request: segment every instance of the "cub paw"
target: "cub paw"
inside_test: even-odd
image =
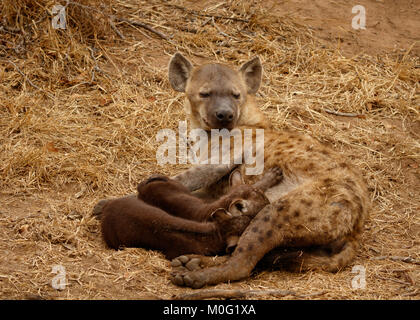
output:
[[[101,219],[101,217],[103,210],[104,207],[108,202],[110,200],[102,199],[95,205],[92,211],[92,216],[93,216],[97,219]]]
[[[140,182],[137,187],[138,192],[141,193],[143,192],[145,187],[149,184],[153,182],[161,181],[165,182],[169,181],[169,178],[167,176],[159,174],[153,174],[146,179]]]
[[[283,179],[283,172],[281,168],[279,167],[273,167],[269,169],[268,170],[264,176],[271,180],[273,184],[277,184],[279,182]]]
[[[148,184],[155,181],[169,181],[169,178],[167,176],[159,174],[154,174],[150,176],[144,181],[144,184]]]

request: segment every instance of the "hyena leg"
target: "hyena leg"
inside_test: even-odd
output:
[[[259,260],[268,252],[275,247],[282,240],[277,237],[282,236],[274,232],[269,228],[265,231],[266,239],[261,243],[255,244],[255,235],[251,227],[255,222],[272,215],[275,211],[273,205],[267,205],[264,209],[259,212],[251,224],[242,235],[238,243],[238,245],[232,256],[227,258],[226,262],[215,266],[199,270],[189,271],[179,270],[174,270],[172,278],[173,284],[195,288],[199,288],[205,285],[218,284],[216,283],[238,280],[245,278],[249,275]]]
[[[310,193],[316,186],[293,191],[284,198],[268,205],[260,211],[242,235],[232,256],[224,263],[218,266],[195,271],[185,272],[177,275],[178,284],[196,288],[217,283],[238,280],[245,278],[250,274],[256,265],[268,252],[277,247],[299,246],[297,247],[324,246],[341,239],[351,238],[352,233],[359,223],[355,211],[358,207],[351,205],[350,201],[346,202],[335,195],[331,197],[319,197],[313,199],[313,210],[301,211],[299,206],[302,199],[302,195],[306,192]],[[352,255],[352,247],[342,251],[343,253],[338,262],[347,260],[344,255]],[[312,257],[312,264],[328,264],[329,257],[316,261],[315,257]],[[314,209],[316,216],[312,216]]]
[[[182,273],[190,271],[194,271],[206,268],[217,266],[222,264],[226,262],[229,258],[229,256],[206,256],[194,254],[189,254],[187,255],[183,255],[176,258],[171,261],[171,266],[173,271],[171,273],[173,283],[182,286],[183,284],[183,279],[181,275]]]

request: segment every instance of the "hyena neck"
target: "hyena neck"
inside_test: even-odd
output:
[[[184,105],[184,112],[185,112],[188,123],[190,129],[202,129],[201,126],[200,122],[198,121],[193,113],[190,102],[189,102],[188,98],[185,98]]]
[[[268,129],[272,127],[270,123],[263,113],[257,106],[254,96],[248,94],[246,104],[242,107],[240,116],[236,127],[242,127],[257,128]]]

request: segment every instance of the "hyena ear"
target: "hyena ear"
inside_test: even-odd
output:
[[[242,175],[239,169],[235,169],[230,175],[229,180],[229,185],[231,188],[234,187],[244,184],[244,182],[242,176]]]
[[[248,93],[251,94],[255,94],[258,90],[260,86],[262,77],[262,65],[258,55],[247,62],[242,65],[239,70],[242,74],[244,78],[247,85]]]
[[[191,71],[193,67],[192,63],[180,53],[177,51],[171,59],[169,65],[169,81],[173,89],[180,92],[185,92],[187,81],[191,75]]]

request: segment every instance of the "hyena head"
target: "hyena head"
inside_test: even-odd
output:
[[[256,57],[245,63],[237,70],[225,65],[214,63],[205,64],[197,67],[193,67],[192,63],[181,54],[177,52],[170,61],[169,66],[169,81],[174,90],[186,93],[188,112],[192,120],[199,127],[205,130],[225,128],[229,130],[235,128],[238,121],[250,95],[255,95],[259,88],[262,76],[262,67],[260,59]]]

